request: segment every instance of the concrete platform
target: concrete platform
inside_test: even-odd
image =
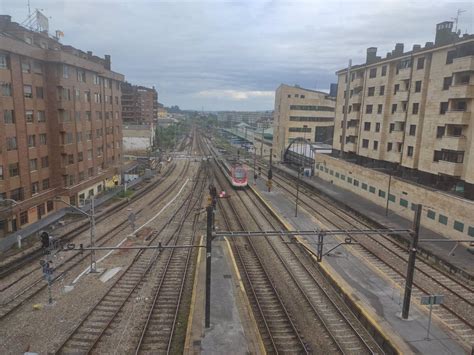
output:
[[[449,330],[442,328],[434,319],[431,329],[431,339],[426,341],[428,319],[427,312],[418,306],[419,300],[412,299],[410,314],[410,319],[406,321],[402,320],[399,315],[401,311],[401,290],[380,272],[370,265],[366,265],[354,252],[351,247],[341,246],[336,253],[323,259],[321,266],[356,304],[363,309],[366,316],[372,323],[376,323],[379,330],[402,353],[443,354],[463,354],[468,351],[467,347],[463,347]],[[270,193],[266,191],[265,180],[259,178],[256,189],[261,196],[286,223],[288,228],[304,230],[312,230],[317,227],[324,228],[329,228],[318,221],[309,213],[299,206],[297,219],[294,216],[295,206],[293,201],[289,201],[280,189],[274,187]],[[307,244],[315,250],[316,238],[306,237]]]
[[[390,210],[389,217],[385,216],[385,209],[374,203],[350,191],[341,188],[316,176],[311,177],[303,177],[302,180],[320,190],[335,200],[352,208],[383,225],[387,228],[398,229],[412,228],[413,221],[403,217]],[[420,243],[420,247],[447,261],[451,264],[459,268],[472,275],[474,264],[474,248],[470,249],[460,244],[450,256],[450,252],[455,246],[456,242],[444,242],[442,243]],[[422,226],[420,229],[420,240],[425,239],[432,239],[449,240],[444,236]],[[280,164],[276,164],[277,168],[289,173],[296,177],[298,174],[287,166]]]
[[[246,298],[243,286],[235,264],[229,250],[229,245],[226,240],[214,240],[212,248],[211,301],[211,326],[208,330],[204,328],[205,285],[205,250],[200,248],[200,253],[189,320],[185,346],[185,354],[220,354],[224,353],[233,354],[263,354],[262,345],[256,324],[251,313],[250,306]]]

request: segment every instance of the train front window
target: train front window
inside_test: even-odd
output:
[[[246,175],[245,170],[241,169],[236,169],[235,172],[235,178],[240,179],[245,178]]]

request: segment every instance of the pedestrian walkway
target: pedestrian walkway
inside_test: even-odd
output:
[[[411,229],[414,222],[397,214],[393,211],[389,211],[388,217],[385,214],[385,209],[374,203],[350,191],[341,188],[316,176],[311,177],[302,177],[302,180],[329,196],[333,199],[347,206],[381,225],[385,228],[396,229]],[[474,264],[474,248],[469,248],[461,244],[456,247],[456,242],[430,243],[423,243],[421,239],[432,239],[447,240],[446,237],[422,226],[420,229],[420,247],[438,257],[463,270],[474,278],[473,272]],[[296,177],[297,173],[284,165],[279,164],[275,167]],[[450,253],[455,247],[454,252]]]
[[[377,270],[363,262],[353,251],[350,246],[342,246],[338,248],[338,252],[324,258],[323,264],[344,291],[354,302],[363,307],[366,312],[382,331],[402,353],[443,354],[461,354],[466,353],[467,349],[463,348],[452,333],[443,329],[436,323],[431,325],[430,339],[426,340],[427,334],[428,316],[418,304],[419,300],[412,299],[409,321],[400,318],[402,290]],[[284,192],[278,187],[273,188],[271,192],[267,192],[264,179],[258,179],[256,188],[260,194],[273,208],[292,228],[302,230],[314,230],[318,228],[327,228],[318,221],[300,206],[297,217],[295,217],[295,204],[289,201]],[[316,251],[316,240],[312,237],[305,237],[308,244]]]

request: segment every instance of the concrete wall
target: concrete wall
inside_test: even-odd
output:
[[[427,227],[452,239],[468,239],[472,237],[474,243],[474,201],[467,200],[438,191],[429,189],[392,177],[390,184],[390,193],[389,210],[409,219],[413,218],[412,204],[423,204],[422,224]],[[389,175],[366,168],[328,156],[318,155],[316,159],[316,175],[327,181],[331,181],[336,185],[355,193],[385,208],[388,197]]]

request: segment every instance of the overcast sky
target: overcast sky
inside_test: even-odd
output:
[[[403,42],[407,51],[413,44],[434,41],[435,24],[455,17],[458,8],[468,10],[460,16],[459,27],[463,32],[473,33],[474,14],[474,2],[381,0],[373,1],[295,1],[262,1],[254,0],[216,1],[86,0],[30,0],[32,10],[39,7],[50,19],[50,33],[59,28],[65,35],[61,42],[86,51],[91,50],[98,55],[110,54],[112,58],[112,69],[125,75],[127,81],[137,84],[156,87],[159,93],[159,101],[168,106],[177,104],[182,108],[212,110],[258,110],[273,109],[275,90],[280,83],[295,84],[308,88],[327,90],[330,83],[336,81],[335,71],[346,66],[351,57],[355,65],[364,61],[366,48],[371,46],[378,47],[378,54],[383,56],[394,47],[396,42]],[[0,0],[0,13],[12,15],[14,21],[21,23],[27,16],[27,0]]]

